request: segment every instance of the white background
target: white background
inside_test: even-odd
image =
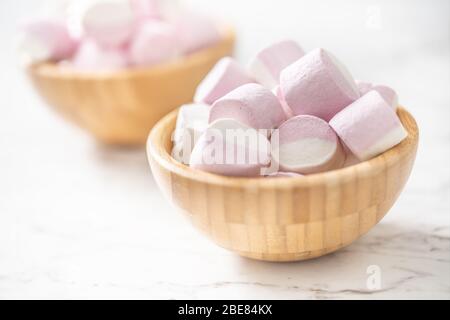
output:
[[[307,262],[283,264],[263,263],[240,258],[216,246],[198,234],[159,193],[150,173],[143,150],[114,149],[98,145],[89,136],[59,118],[32,91],[17,62],[13,46],[15,29],[19,18],[36,12],[39,1],[1,0],[0,5],[0,206],[0,298],[377,298],[450,298],[450,24],[450,4],[449,0],[417,1],[360,0],[346,1],[231,0],[223,1],[200,0],[184,1],[201,11],[213,14],[235,24],[239,37],[236,57],[244,64],[256,50],[279,38],[294,38],[307,50],[320,46],[329,49],[348,66],[355,78],[391,85],[397,90],[401,103],[413,113],[420,125],[421,139],[416,165],[407,187],[387,217],[367,235],[349,247],[323,258]],[[376,264],[381,270],[382,287],[374,292],[366,287],[366,268]]]

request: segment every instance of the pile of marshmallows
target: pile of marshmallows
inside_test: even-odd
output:
[[[169,61],[205,48],[215,44],[220,40],[221,34],[216,24],[210,19],[200,15],[175,9],[168,11],[158,0],[78,0],[70,3],[62,16],[49,15],[28,21],[21,26],[22,35],[19,45],[19,49],[29,62],[48,61],[58,62],[62,61],[82,70],[108,71],[135,66],[150,66]]]
[[[396,145],[406,138],[407,133],[396,114],[397,94],[387,86],[355,81],[347,70],[332,54],[320,48],[305,54],[295,41],[282,41],[265,48],[252,59],[245,70],[229,57],[221,59],[197,88],[193,104],[183,105],[179,111],[173,139],[174,145],[172,152],[174,158],[194,168],[218,174],[232,176],[292,176],[316,173],[335,169],[374,157]],[[213,133],[237,129],[257,131],[258,145],[245,145],[246,153],[258,149],[256,162],[214,162],[212,153],[218,153],[234,150],[242,143],[225,135],[219,136]],[[269,166],[275,168],[273,172],[261,170]]]

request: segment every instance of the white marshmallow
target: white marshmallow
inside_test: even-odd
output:
[[[272,159],[274,163],[278,164],[281,170],[306,174],[319,172],[332,169],[339,168],[343,163],[345,159],[340,143],[336,135],[328,123],[321,119],[313,116],[305,115],[301,115],[289,119],[280,126],[272,135],[271,141],[272,147]]]
[[[198,86],[194,98],[194,102],[202,102],[208,104],[213,104],[215,101],[236,88],[247,83],[251,83],[255,81],[247,75],[245,71],[240,67],[236,61],[229,57],[225,57],[218,61],[208,74]]]
[[[259,84],[254,83],[250,83],[237,88],[215,102],[211,109],[209,119],[210,123],[218,119],[227,118],[231,118],[256,129],[267,129],[267,134],[270,135],[270,130],[279,126],[286,118],[281,105],[277,98],[271,91]]]
[[[393,109],[387,103],[381,95],[376,91],[372,90],[333,117],[330,124],[337,134],[351,151],[354,154],[361,160],[366,160],[384,152],[399,143],[407,137],[407,133]]]
[[[254,129],[232,119],[220,119],[210,124],[195,146],[192,152],[190,162],[191,167],[213,173],[230,176],[255,176],[264,174],[263,168],[267,167],[270,163],[270,144],[266,137]]]
[[[132,41],[129,48],[131,64],[141,66],[151,66],[171,60],[179,56],[179,51],[176,32],[173,26],[165,22],[153,20],[143,23]]]
[[[354,101],[360,96],[355,83],[349,72],[329,53],[323,49],[316,49],[307,54],[283,70],[280,76],[280,88],[286,102],[295,115],[313,115],[328,121],[338,112]]]
[[[289,65],[301,58],[304,54],[303,49],[294,41],[288,40],[278,42],[267,47],[260,51],[257,55],[253,57],[248,65],[248,69],[251,76],[252,76],[260,83],[270,89],[272,89],[279,84],[279,80],[280,72]]]
[[[110,47],[118,47],[124,45],[129,41],[134,31],[136,25],[135,16],[131,4],[128,0],[98,0],[87,3],[82,13],[82,27],[86,35],[94,39],[103,46]]]
[[[176,127],[172,138],[174,146],[172,152],[172,157],[185,164],[189,164],[190,156],[195,144],[208,126],[208,121],[210,106],[205,104],[188,104],[180,107],[177,118]]]
[[[77,52],[71,62],[74,67],[82,71],[113,71],[125,68],[129,65],[126,52],[122,49],[106,48],[100,47],[95,41],[89,40],[84,40],[81,44]]]
[[[77,47],[77,41],[70,36],[68,29],[65,23],[57,19],[49,18],[41,18],[24,23],[21,27],[21,31],[22,31],[18,46],[19,53],[30,62],[46,61],[47,60],[56,61],[69,58],[75,51]]]
[[[273,177],[299,177],[303,176],[303,175],[293,172],[284,172],[280,171],[267,175],[266,177],[272,178]]]

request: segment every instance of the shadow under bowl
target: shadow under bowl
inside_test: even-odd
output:
[[[89,132],[100,141],[107,144],[126,145],[144,145],[150,131],[154,124],[165,115],[183,104],[191,102],[197,86],[219,59],[232,54],[235,40],[235,35],[231,27],[223,30],[223,36],[220,42],[215,45],[170,62],[147,68],[136,68],[107,72],[88,72],[80,71],[68,66],[64,66],[53,63],[38,63],[27,68],[27,72],[35,88],[45,101],[66,118]]]
[[[267,261],[294,261],[315,258],[337,250],[348,245],[367,232],[381,220],[396,201],[410,175],[415,159],[419,136],[418,127],[413,117],[404,108],[399,108],[397,113],[408,133],[408,137],[396,146],[374,158],[346,168],[300,177],[272,178],[241,178],[221,176],[193,169],[178,162],[169,155],[172,147],[171,136],[175,126],[177,111],[172,112],[159,121],[151,131],[147,144],[147,152],[153,175],[160,189],[192,222],[194,226],[205,234],[217,244],[242,256]]]

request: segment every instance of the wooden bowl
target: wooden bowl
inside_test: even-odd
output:
[[[342,169],[301,177],[273,178],[241,178],[221,176],[193,169],[178,162],[169,156],[172,145],[170,137],[175,125],[177,110],[165,116],[152,130],[147,143],[147,151],[154,178],[165,195],[193,222],[194,226],[203,232],[219,245],[243,256],[255,259],[271,261],[293,261],[315,258],[337,250],[351,243],[367,232],[382,219],[397,199],[409,176],[414,162],[418,143],[418,128],[414,119],[406,110],[399,108],[398,114],[408,133],[408,137],[401,143],[373,159]]]
[[[99,140],[105,143],[112,144],[135,145],[144,144],[153,125],[166,114],[182,104],[192,101],[195,90],[200,82],[219,59],[224,56],[231,55],[234,47],[235,35],[233,30],[225,29],[222,41],[216,45],[172,62],[145,69],[138,68],[104,73],[93,73],[81,72],[69,67],[64,67],[49,63],[42,63],[30,66],[27,71],[35,88],[47,103],[54,107],[65,117],[88,131]]]

